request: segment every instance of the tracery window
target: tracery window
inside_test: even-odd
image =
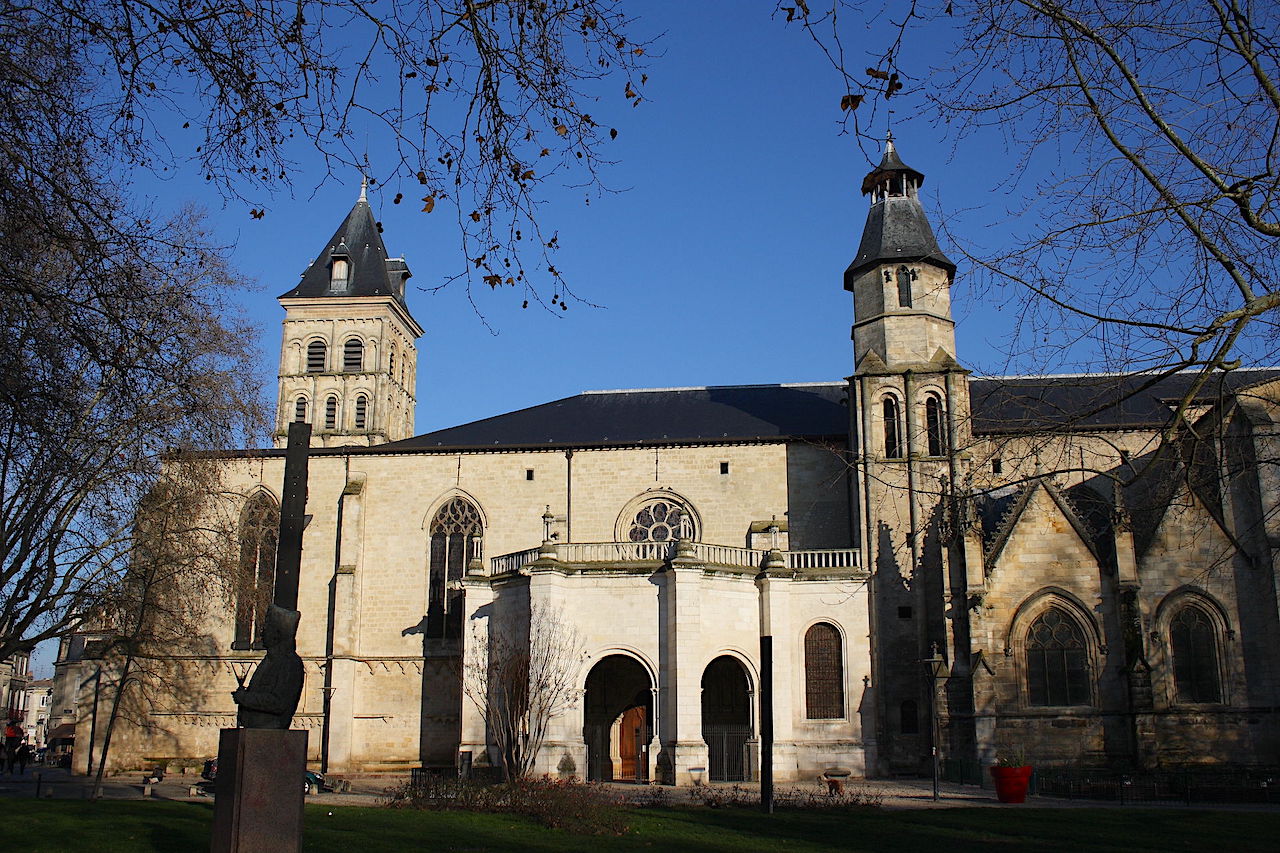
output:
[[[279,524],[279,508],[268,495],[260,492],[249,500],[241,517],[239,569],[234,590],[236,603],[235,634],[232,647],[238,649],[261,647],[263,626],[267,607],[273,600]]]
[[[882,405],[884,440],[884,449],[886,458],[900,458],[904,455],[901,436],[899,409],[896,399],[887,395],[883,400]]]
[[[326,366],[327,354],[327,348],[324,342],[319,340],[314,340],[308,344],[307,349],[306,372],[324,372]]]
[[[354,428],[357,430],[365,430],[367,427],[368,415],[368,396],[361,394],[356,397],[354,405]]]
[[[1170,643],[1172,653],[1176,700],[1182,703],[1214,703],[1222,701],[1215,626],[1203,609],[1193,604],[1181,608],[1170,621]]]
[[[925,412],[927,447],[927,453],[931,456],[941,456],[947,452],[946,432],[943,406],[941,401],[935,394],[928,394],[925,401]]]
[[[464,498],[456,497],[445,503],[436,514],[430,525],[428,596],[428,636],[435,638],[447,637],[454,638],[461,636],[461,593],[447,590],[448,582],[461,579],[470,560],[481,558],[480,550],[483,532],[481,517],[476,507]]]
[[[682,538],[693,538],[695,533],[691,517],[686,508],[673,500],[663,498],[649,501],[639,509],[630,524],[628,532],[628,540],[634,542],[664,542]]]
[[[324,428],[328,430],[333,430],[337,428],[337,416],[338,400],[336,396],[330,396],[326,399],[325,406],[325,411]]]
[[[912,288],[911,284],[913,276],[911,271],[905,266],[900,266],[896,272],[896,278],[899,306],[906,308],[912,307]]]
[[[1028,631],[1026,641],[1026,673],[1029,705],[1038,706],[1073,706],[1090,704],[1090,693],[1086,643],[1079,625],[1067,612],[1058,607],[1051,607],[1033,621]]]
[[[343,368],[344,372],[359,372],[363,370],[364,350],[362,341],[358,338],[351,338],[346,341],[344,345],[343,358]]]
[[[806,694],[806,715],[808,719],[839,719],[845,717],[843,682],[843,670],[839,630],[829,623],[817,623],[807,630],[804,641]]]

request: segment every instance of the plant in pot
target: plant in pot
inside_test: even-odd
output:
[[[996,789],[997,799],[1002,803],[1023,803],[1026,797],[1033,768],[1027,761],[1024,753],[1020,749],[998,757],[995,763],[989,769]]]

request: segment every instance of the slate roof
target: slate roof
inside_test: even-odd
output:
[[[279,298],[297,298],[391,296],[404,305],[405,282],[411,275],[403,259],[389,257],[370,207],[362,195],[342,223],[304,272],[297,286]],[[352,267],[345,288],[335,288],[331,280],[331,259],[335,253],[346,254]]]
[[[855,278],[867,268],[885,262],[926,260],[951,272],[957,269],[941,250],[917,194],[912,192],[907,195],[883,197],[871,204],[857,253],[844,275],[844,288],[852,291]],[[888,175],[903,174],[915,180],[917,186],[923,183],[924,174],[903,164],[890,139],[881,163],[864,178],[861,191],[866,195]]]
[[[823,439],[841,440],[847,435],[849,415],[845,382],[590,392],[371,448],[375,452],[450,449],[540,448]],[[1169,402],[1184,393],[1194,374],[1176,374],[1157,381],[1129,375],[1056,376],[1036,378],[973,378],[969,382],[975,433],[998,434],[1021,430],[1158,428],[1169,420]],[[1205,399],[1263,381],[1280,378],[1280,368],[1235,371],[1213,380],[1202,395]]]

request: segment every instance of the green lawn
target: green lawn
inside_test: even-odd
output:
[[[834,850],[956,853],[967,851],[1012,851],[1086,850],[1090,853],[1149,851],[1274,851],[1280,834],[1280,814],[1181,810],[989,808],[897,811],[866,809],[837,812],[786,812],[770,816],[744,809],[666,808],[636,812],[629,835],[613,838],[575,836],[543,828],[521,817],[307,805],[304,849],[310,853],[365,853],[426,849],[434,851],[642,851],[815,851]],[[4,800],[6,827],[0,835],[0,849],[34,853],[171,851],[193,853],[208,849],[211,803]]]

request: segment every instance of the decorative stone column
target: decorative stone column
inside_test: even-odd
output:
[[[669,767],[670,778],[663,780],[678,785],[698,784],[707,781],[709,774],[709,749],[701,734],[701,691],[702,661],[701,602],[705,565],[695,557],[691,540],[681,539],[677,544],[677,554],[670,562],[664,589],[665,623],[660,627],[665,636],[660,663],[661,734],[664,770]]]

